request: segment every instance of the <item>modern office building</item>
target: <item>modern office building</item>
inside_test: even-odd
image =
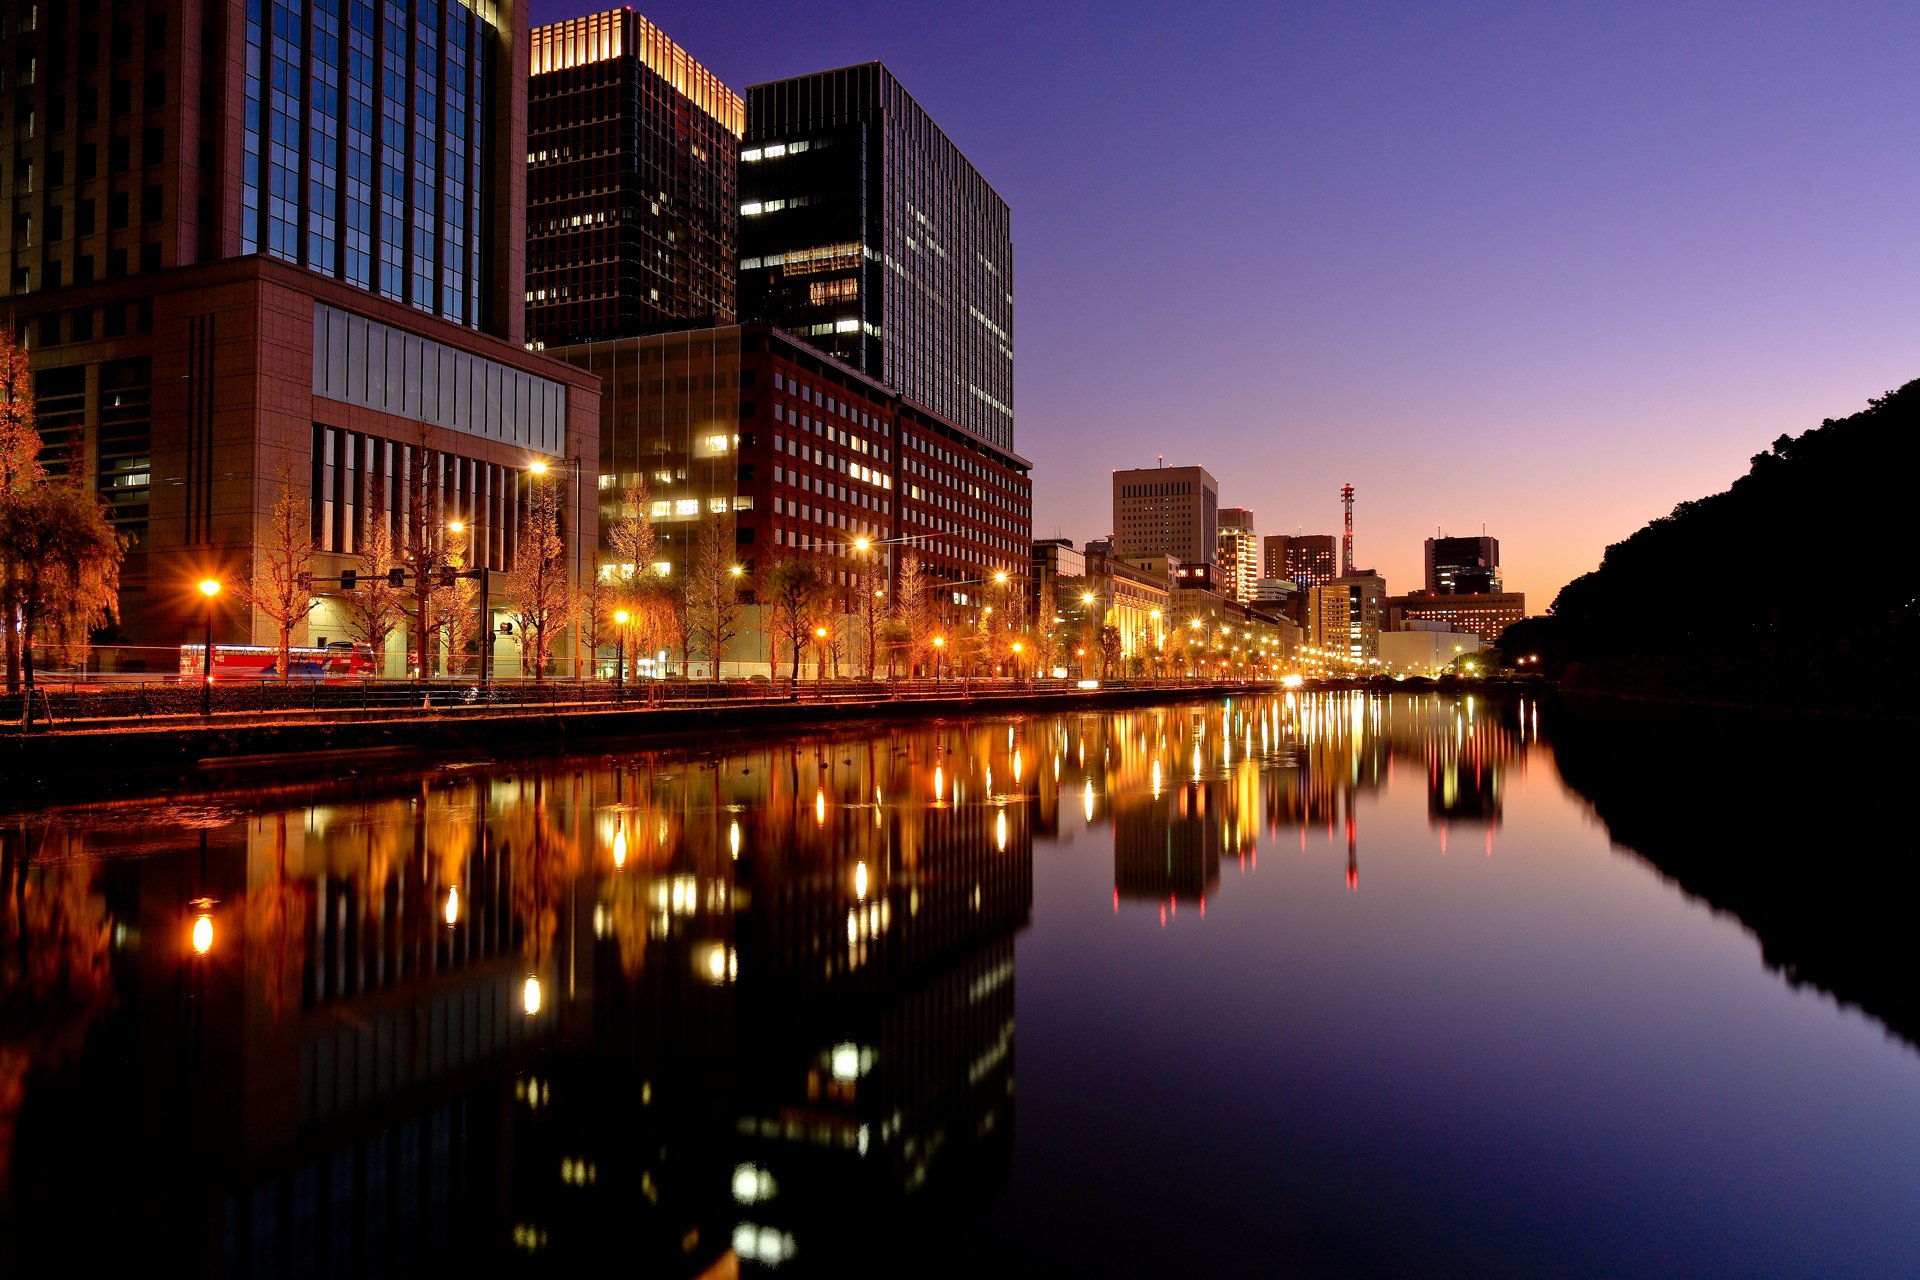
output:
[[[1141,554],[1165,553],[1189,565],[1212,565],[1219,551],[1217,481],[1201,466],[1161,467],[1112,472],[1113,528],[1113,554],[1122,559]]]
[[[1338,540],[1332,535],[1268,535],[1263,541],[1264,577],[1289,579],[1305,590],[1330,582],[1338,573]]]
[[[747,92],[747,126],[740,157],[740,315],[787,330],[893,392],[998,449],[1014,449],[1014,297],[1011,217],[1008,205],[882,64],[866,64],[752,86]]]
[[[1248,508],[1219,508],[1217,562],[1223,591],[1233,599],[1245,603],[1253,599],[1256,585],[1261,576],[1260,547],[1255,533],[1253,513]]]
[[[1308,611],[1309,627],[1308,643],[1318,649],[1338,654],[1346,661],[1356,665],[1368,663],[1379,656],[1378,637],[1387,619],[1384,580],[1375,574],[1358,574],[1351,577],[1338,578],[1310,590]]]
[[[1496,593],[1501,591],[1501,581],[1498,539],[1484,535],[1476,537],[1438,537],[1425,539],[1425,590],[1428,595],[1443,596]]]
[[[528,338],[549,345],[635,333],[677,322],[730,323],[736,315],[739,138],[746,122],[743,100],[644,17],[629,8],[539,26],[532,30],[528,103],[526,316]]]
[[[510,567],[530,461],[596,455],[597,389],[590,380],[524,350],[525,11],[449,0],[387,0],[384,6],[185,0],[136,14],[93,4],[13,6],[6,19],[10,98],[0,125],[0,309],[28,343],[49,459],[78,459],[128,543],[119,630],[128,664],[178,670],[178,645],[201,634],[207,606],[192,584],[209,573],[235,583],[253,573],[283,474],[309,499],[319,578],[338,577],[371,520],[401,525],[407,476],[429,474],[435,509],[463,519],[497,571]],[[215,608],[216,640],[264,638],[267,627],[227,591]],[[322,606],[295,639],[346,638],[322,588]],[[575,554],[592,514],[575,498],[562,520]]]
[[[795,554],[821,557],[841,608],[851,611],[869,573],[893,589],[907,551],[917,554],[940,617],[969,618],[1004,592],[1023,593],[1032,555],[1030,465],[770,325],[678,331],[546,350],[600,381],[599,528],[606,530],[623,515],[627,494],[643,485],[661,556],[655,570],[673,579],[686,572],[703,520],[717,518],[742,570],[743,594],[752,593],[776,560]]]
[[[1526,617],[1525,593],[1486,592],[1460,595],[1433,595],[1418,593],[1387,599],[1386,604],[1391,626],[1417,620],[1443,623],[1457,630],[1471,632],[1489,643],[1496,641],[1504,628]]]

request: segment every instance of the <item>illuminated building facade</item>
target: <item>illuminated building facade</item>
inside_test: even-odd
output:
[[[1165,553],[1194,566],[1214,564],[1219,551],[1217,482],[1202,466],[1181,466],[1114,471],[1112,477],[1114,555],[1125,559],[1138,554]]]
[[[1216,562],[1219,568],[1222,592],[1245,604],[1254,598],[1257,582],[1262,575],[1258,540],[1255,533],[1253,512],[1244,508],[1221,508],[1218,512],[1218,548]]]
[[[1360,663],[1379,658],[1379,633],[1387,619],[1384,580],[1376,575],[1368,574],[1336,579],[1310,590],[1308,607],[1309,627],[1308,643],[1318,649],[1342,655],[1348,661]]]
[[[425,455],[455,513],[478,526],[497,570],[508,567],[528,461],[594,452],[595,387],[523,349],[526,13],[462,0],[183,2],[103,21],[97,6],[43,4],[8,10],[7,58],[29,66],[0,124],[0,223],[0,305],[30,349],[46,459],[63,472],[76,460],[129,547],[122,574],[121,623],[97,661],[131,670],[177,670],[179,644],[200,635],[206,608],[193,583],[215,575],[232,587],[255,570],[283,473],[307,502],[322,552],[315,575],[337,576],[372,514],[395,516],[395,479]],[[214,615],[216,642],[264,639],[271,627],[225,591]],[[347,638],[333,605],[324,604],[293,641]],[[562,522],[573,538],[591,514],[570,510]]]
[[[1417,593],[1388,599],[1386,605],[1394,622],[1405,620],[1431,621],[1445,624],[1456,630],[1471,632],[1490,644],[1494,642],[1505,628],[1526,617],[1525,594],[1518,592],[1488,592],[1463,595],[1430,595]]]
[[[776,560],[793,555],[820,557],[842,608],[850,610],[868,574],[893,588],[908,549],[918,556],[939,615],[969,615],[997,597],[996,574],[1008,574],[1010,591],[1023,592],[1032,548],[1030,464],[771,326],[751,325],[675,332],[547,350],[600,379],[600,529],[611,529],[641,486],[662,553],[657,571],[674,578],[685,572],[702,520],[718,520],[743,572],[743,592],[754,592]],[[625,573],[625,567],[608,563],[607,574]]]
[[[1263,541],[1264,577],[1286,579],[1305,589],[1331,582],[1338,572],[1337,539],[1332,535],[1269,535]]]
[[[1438,537],[1425,539],[1425,592],[1435,596],[1471,595],[1501,592],[1500,556],[1498,539],[1486,536],[1473,537]]]
[[[1014,315],[1011,209],[883,65],[866,64],[752,86],[747,92],[747,128],[740,155],[740,313],[745,320],[776,324],[906,399],[1001,450],[1014,449]]]
[[[526,313],[528,338],[549,345],[633,333],[678,321],[730,322],[736,315],[738,141],[744,127],[744,103],[736,95],[644,17],[629,8],[536,27],[531,31],[531,73],[528,108]]]

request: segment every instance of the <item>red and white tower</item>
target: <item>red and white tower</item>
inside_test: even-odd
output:
[[[1343,577],[1351,577],[1354,571],[1353,544],[1353,512],[1355,493],[1354,486],[1350,483],[1342,486],[1340,494],[1344,510],[1344,531],[1342,545],[1342,562],[1341,573]]]

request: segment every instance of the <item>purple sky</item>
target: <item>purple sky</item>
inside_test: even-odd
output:
[[[1252,507],[1260,532],[1337,532],[1341,483],[1357,485],[1356,559],[1385,573],[1394,592],[1419,586],[1423,537],[1486,530],[1501,539],[1506,580],[1538,612],[1611,543],[1682,500],[1724,488],[1774,436],[1807,430],[1919,375],[1920,170],[1911,161],[1920,121],[1920,9],[1909,3],[1490,3],[1096,4],[703,3],[666,0],[639,8],[733,86],[872,59],[884,60],[1013,207],[1016,251],[1017,449],[1035,462],[1035,534],[1083,540],[1109,532],[1111,469],[1198,461],[1220,478],[1222,504]],[[536,24],[608,6],[548,0],[533,7]]]

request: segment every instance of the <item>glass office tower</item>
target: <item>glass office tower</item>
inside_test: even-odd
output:
[[[747,94],[747,127],[740,158],[740,307],[744,319],[775,324],[1000,449],[1014,446],[1013,371],[1013,259],[1010,208],[883,65],[871,63],[754,86]]]

